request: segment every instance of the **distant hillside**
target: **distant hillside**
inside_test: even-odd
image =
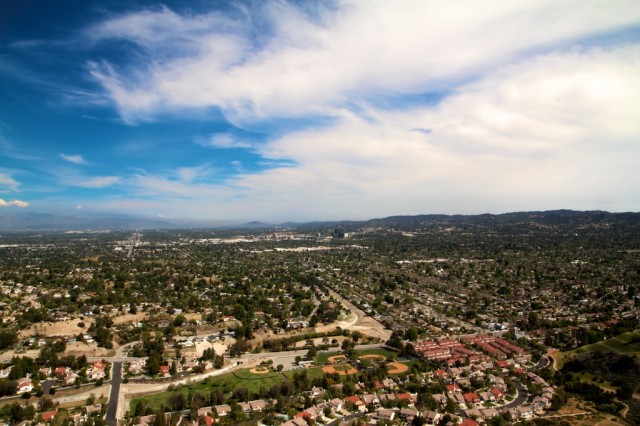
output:
[[[393,216],[362,221],[322,221],[302,223],[289,222],[277,225],[254,221],[239,225],[221,225],[189,222],[173,223],[168,221],[143,218],[128,215],[90,214],[68,216],[28,212],[15,214],[0,215],[0,231],[78,230],[124,230],[149,229],[207,228],[264,229],[282,227],[304,229],[321,229],[342,227],[348,230],[360,227],[384,227],[407,230],[425,227],[484,227],[509,230],[526,225],[553,226],[605,226],[614,228],[618,227],[627,232],[640,231],[640,213],[612,213],[601,211],[585,211],[557,210],[553,211],[507,213],[503,214],[459,215],[429,214],[430,215]]]
[[[120,216],[87,215],[69,216],[27,212],[13,215],[0,215],[0,231],[28,231],[53,230],[58,231],[65,230],[121,230],[178,228],[177,225],[165,221],[139,218],[124,215]]]
[[[378,219],[373,219],[367,222],[371,224],[408,224],[431,223],[468,224],[492,224],[499,223],[503,224],[528,223],[553,224],[592,224],[613,221],[621,223],[640,223],[640,213],[612,213],[600,211],[553,210],[555,211],[518,212],[495,215],[491,214],[471,215],[442,215],[438,214],[430,215],[400,216],[394,216]]]

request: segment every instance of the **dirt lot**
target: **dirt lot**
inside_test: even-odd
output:
[[[94,344],[89,344],[82,342],[67,343],[67,347],[63,355],[69,355],[80,356],[84,355],[88,357],[108,357],[113,356],[115,350],[111,349],[111,350],[103,348],[98,347]]]
[[[85,333],[93,321],[90,317],[83,320],[78,319],[58,322],[38,323],[20,331],[19,338],[22,339],[37,335],[48,337],[63,336],[75,336],[81,333]],[[78,327],[78,323],[84,322],[84,327]]]
[[[144,312],[139,312],[135,314],[126,314],[113,317],[112,318],[114,324],[122,324],[132,322],[139,322],[143,320],[148,318],[148,314]]]
[[[342,323],[338,322],[341,327],[353,331],[359,331],[365,335],[381,339],[381,340],[385,341],[389,339],[391,335],[391,331],[384,328],[382,324],[373,318],[365,315],[363,311],[354,306],[351,302],[343,298],[338,294],[331,290],[332,296],[342,304],[345,308],[349,310],[351,314],[349,318]],[[319,331],[327,331],[325,330],[316,330]]]

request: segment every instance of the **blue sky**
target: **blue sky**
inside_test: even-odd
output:
[[[292,221],[296,220],[363,219],[395,214],[500,212],[567,208],[585,210],[640,211],[640,56],[640,5],[635,1],[332,1],[68,1],[9,1],[0,3],[0,215],[26,211],[67,213],[115,212],[173,219]]]

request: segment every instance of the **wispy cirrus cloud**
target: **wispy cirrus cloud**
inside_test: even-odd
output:
[[[20,185],[21,184],[8,174],[0,172],[0,193],[13,192],[17,191]]]
[[[254,147],[254,144],[245,139],[239,137],[230,133],[217,133],[207,138],[198,138],[195,140],[198,145],[205,147],[224,149],[249,149]]]
[[[119,63],[95,62],[92,68],[92,75],[126,118],[151,117],[160,112],[189,108],[220,107],[231,118],[242,121],[276,116],[335,115],[342,109],[371,101],[372,97],[439,90],[452,82],[463,82],[532,52],[546,51],[569,41],[627,28],[640,20],[640,10],[633,1],[611,3],[575,1],[560,2],[549,0],[532,3],[511,2],[489,5],[472,2],[425,2],[421,1],[367,2],[346,1],[304,9],[288,2],[266,2],[253,10],[227,15],[212,13],[180,15],[168,8],[137,11],[110,18],[90,29],[96,41],[126,40],[140,47],[140,60]],[[267,30],[257,39],[253,31],[257,21]]]
[[[174,172],[168,175],[138,174],[128,181],[149,210],[156,208],[177,217],[186,212],[214,212],[220,217],[279,219],[286,218],[314,219],[319,211],[326,218],[369,218],[372,214],[415,214],[442,209],[475,213],[510,211],[517,209],[552,209],[570,205],[580,209],[631,210],[640,203],[640,196],[631,182],[640,181],[640,170],[633,164],[640,156],[640,122],[635,119],[640,113],[640,46],[627,46],[608,50],[596,48],[541,55],[504,67],[491,76],[462,86],[437,105],[407,108],[400,111],[369,109],[365,117],[346,111],[332,125],[295,131],[257,146],[255,151],[266,159],[291,161],[287,167],[274,167],[259,173],[241,173],[221,183],[194,179],[195,171]],[[426,127],[430,132],[415,132]]]
[[[90,177],[81,179],[77,179],[70,183],[70,185],[87,188],[103,188],[112,186],[117,184],[121,182],[122,178],[118,176],[97,176],[95,177]]]
[[[57,179],[58,183],[61,188],[104,188],[111,187],[120,183],[123,181],[123,177],[114,175],[98,176],[87,175],[78,173],[76,171],[67,169],[49,170]]]
[[[82,155],[68,155],[60,152],[59,156],[66,161],[77,165],[85,165],[89,163],[84,159]]]

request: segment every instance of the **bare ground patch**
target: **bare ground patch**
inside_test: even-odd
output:
[[[347,358],[343,355],[336,355],[328,358],[328,362],[332,364],[342,363],[343,362],[347,361]]]
[[[20,331],[20,338],[22,339],[37,335],[46,337],[67,336],[75,336],[81,333],[84,334],[91,324],[92,324],[93,320],[86,317],[83,321],[79,319],[56,322],[48,322],[35,324]],[[83,323],[85,327],[79,327],[78,323]]]
[[[344,376],[357,373],[357,369],[349,364],[342,364],[336,365],[326,366],[322,367],[323,372],[327,373],[332,374],[336,373],[342,376]]]
[[[368,354],[358,357],[361,359],[375,359],[383,361],[386,360],[386,357],[382,355],[376,354]]]
[[[400,374],[405,372],[409,370],[408,366],[399,362],[392,362],[388,364],[388,368],[387,372],[390,374]]]
[[[263,366],[257,366],[259,367],[251,368],[249,371],[254,374],[267,374],[271,372],[272,371],[268,368]]]

